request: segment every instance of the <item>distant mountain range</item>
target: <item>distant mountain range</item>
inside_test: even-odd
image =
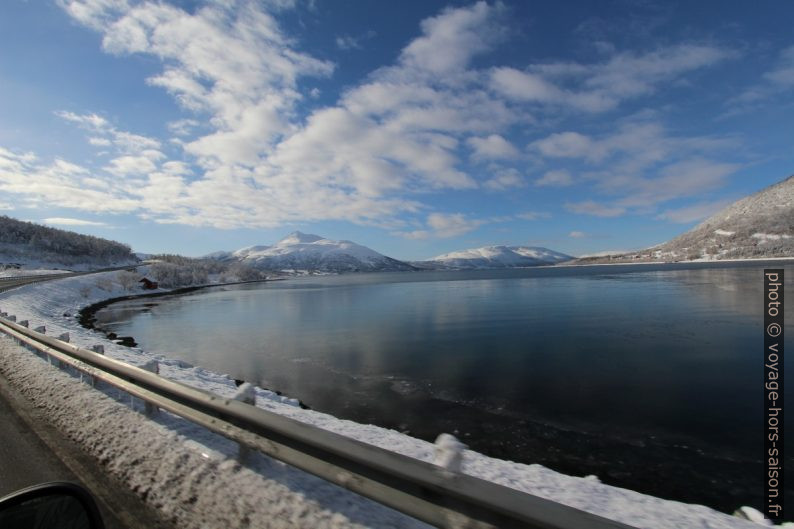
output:
[[[415,266],[426,269],[486,269],[528,267],[554,264],[575,259],[571,256],[540,247],[506,246],[487,246],[482,248],[469,249],[440,255],[430,260],[410,263]]]
[[[640,251],[577,259],[579,264],[614,262],[716,260],[727,259],[794,257],[794,175],[784,180],[738,201],[720,211],[689,231],[665,243]]]
[[[406,271],[418,269],[410,264],[388,257],[368,248],[346,240],[336,241],[319,236],[295,231],[272,246],[252,246],[232,252],[216,252],[205,257],[223,261],[239,261],[257,269],[289,272],[322,273],[392,271]]]
[[[327,273],[424,270],[433,269],[475,269],[524,267],[553,264],[574,258],[545,248],[513,246],[492,246],[444,254],[427,261],[404,262],[381,254],[369,248],[346,240],[338,241],[296,231],[271,246],[253,246],[230,252],[215,252],[205,257],[226,262],[237,261],[261,270],[281,271],[287,273]]]

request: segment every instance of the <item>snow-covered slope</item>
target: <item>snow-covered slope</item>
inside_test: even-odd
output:
[[[413,266],[381,254],[371,249],[346,240],[339,241],[327,239],[317,235],[307,234],[297,231],[292,233],[272,246],[254,246],[231,252],[217,252],[206,257],[227,261],[239,261],[256,268],[270,270],[320,272],[330,273],[376,271],[400,271],[415,270]]]
[[[736,202],[722,210],[687,232],[663,244],[637,252],[587,259],[587,262],[646,260],[664,261],[794,257],[794,175],[784,180]]]
[[[508,246],[488,246],[483,248],[469,249],[440,255],[432,259],[414,264],[424,268],[448,268],[465,269],[526,267],[553,264],[569,260],[573,257],[544,248],[538,247]]]

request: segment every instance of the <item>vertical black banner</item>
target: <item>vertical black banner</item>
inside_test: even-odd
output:
[[[780,522],[783,518],[784,504],[783,492],[784,488],[784,427],[783,409],[784,405],[783,363],[784,352],[784,269],[764,269],[764,421],[764,448],[765,474],[764,478],[767,502],[766,514],[769,519]]]

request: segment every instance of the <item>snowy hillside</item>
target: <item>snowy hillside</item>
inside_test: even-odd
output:
[[[136,263],[140,260],[132,253],[130,247],[124,244],[105,239],[18,220],[7,216],[0,216],[0,271],[7,269],[55,269],[66,268],[74,270],[89,270],[103,267]]]
[[[641,251],[605,257],[589,258],[584,262],[615,262],[639,260],[669,261],[788,257],[794,257],[794,175],[784,180],[736,202],[717,213],[689,231],[663,244]]]
[[[231,252],[216,252],[206,257],[224,261],[238,261],[261,270],[314,273],[319,272],[327,273],[416,270],[413,266],[383,255],[371,249],[346,240],[339,241],[327,239],[317,235],[307,234],[297,231],[292,233],[272,246],[254,246]]]
[[[422,268],[465,269],[504,268],[527,267],[560,263],[574,258],[567,255],[544,248],[538,247],[506,246],[488,246],[480,248],[464,250],[441,255],[427,261],[412,263]]]

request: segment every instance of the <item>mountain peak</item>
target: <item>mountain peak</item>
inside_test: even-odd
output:
[[[297,244],[306,243],[313,243],[325,239],[325,238],[317,235],[311,234],[306,234],[302,232],[298,231],[294,231],[288,235],[277,243],[278,246]]]

